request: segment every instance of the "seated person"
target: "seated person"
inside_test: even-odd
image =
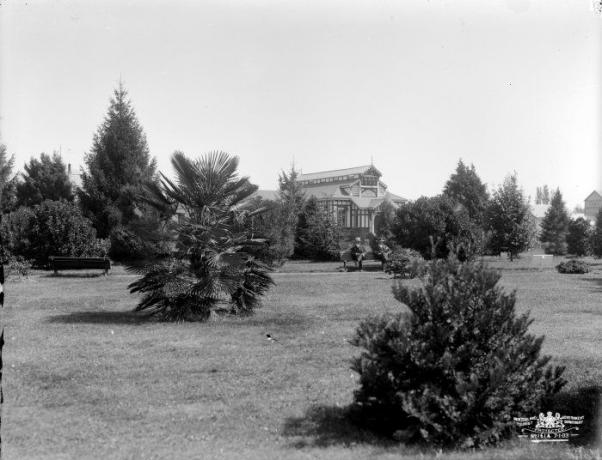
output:
[[[357,264],[357,265],[361,271],[363,267],[362,262],[365,255],[365,251],[363,247],[361,242],[361,238],[357,237],[353,245],[350,249],[351,257]]]
[[[377,255],[383,264],[384,264],[389,260],[392,250],[385,244],[385,240],[381,238],[378,243],[378,248]]]

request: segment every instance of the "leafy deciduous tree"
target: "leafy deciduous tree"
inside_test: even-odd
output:
[[[436,258],[447,257],[451,246],[461,249],[466,257],[478,251],[482,243],[482,232],[471,220],[465,207],[459,206],[449,197],[441,195],[434,197],[421,197],[415,201],[402,204],[397,210],[395,223],[393,229],[395,242],[401,246],[419,251],[424,258],[431,259],[433,252]]]
[[[597,257],[602,257],[602,209],[600,209],[597,215],[596,220],[595,226],[591,235],[590,245],[593,254]]]
[[[520,252],[528,249],[533,234],[533,224],[528,204],[521,189],[519,188],[516,173],[506,178],[503,185],[494,191],[487,210],[487,227],[490,232],[489,247],[495,253],[507,251],[512,261]]]
[[[43,266],[47,264],[49,256],[105,256],[108,249],[108,242],[104,240],[97,240],[95,230],[92,226],[90,221],[83,216],[78,206],[73,203],[62,201],[53,201],[47,200],[38,205],[34,206],[28,234],[29,245],[24,256],[35,261],[37,265]]]
[[[3,213],[9,212],[16,208],[16,191],[17,177],[13,175],[14,155],[8,156],[6,145],[0,143],[0,211]]]
[[[570,220],[568,226],[568,233],[566,239],[568,253],[578,256],[582,256],[587,255],[589,248],[589,242],[591,230],[591,227],[588,221],[582,217]]]

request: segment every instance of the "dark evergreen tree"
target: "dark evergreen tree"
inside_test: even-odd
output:
[[[299,218],[296,235],[295,256],[299,258],[308,258],[314,260],[337,260],[339,256],[340,246],[339,242],[340,238],[340,228],[332,215],[319,204],[315,197],[310,197],[306,202],[304,209]]]
[[[30,207],[41,203],[46,200],[58,201],[62,200],[69,201],[73,201],[72,185],[69,179],[65,165],[59,155],[55,153],[51,156],[41,152],[39,159],[31,158],[28,164],[23,167],[25,171],[22,175],[23,180],[17,184],[17,201],[19,205]]]
[[[17,178],[13,173],[14,159],[14,155],[8,156],[7,150],[5,144],[0,144],[0,211],[3,213],[10,212],[16,208],[16,192]]]
[[[486,228],[490,231],[489,244],[490,250],[495,253],[508,252],[511,261],[521,252],[527,249],[533,237],[533,224],[528,203],[518,185],[516,173],[506,178],[503,185],[494,192],[489,204],[486,217]]]
[[[136,197],[140,194],[143,184],[154,179],[157,162],[151,158],[143,130],[137,118],[124,86],[120,83],[114,94],[104,121],[94,136],[92,149],[85,159],[87,170],[82,173],[82,188],[78,192],[82,208],[87,216],[91,219],[100,237],[108,237],[112,230],[121,226],[125,226],[137,216]]]
[[[378,238],[383,238],[388,241],[393,239],[394,235],[393,231],[395,223],[396,208],[391,201],[385,200],[380,205],[375,218],[375,233]]]
[[[358,421],[405,442],[420,441],[443,446],[477,447],[497,443],[515,432],[514,417],[539,413],[545,399],[558,392],[566,382],[562,377],[564,368],[549,366],[550,356],[539,356],[544,336],[536,337],[529,333],[530,320],[527,314],[517,315],[515,307],[515,292],[507,293],[499,285],[500,273],[477,262],[460,263],[454,257],[430,262],[420,287],[398,282],[393,291],[395,298],[409,309],[409,313],[389,314],[368,319],[360,324],[352,341],[363,352],[353,361],[353,368],[360,376],[360,387],[355,394]]]
[[[293,214],[298,215],[301,211],[304,205],[306,197],[302,186],[299,181],[299,172],[292,166],[289,172],[281,171],[279,178],[279,190],[278,194],[281,201],[286,204],[291,210]]]
[[[282,171],[279,177],[279,201],[278,212],[273,214],[278,235],[275,235],[275,242],[278,247],[277,251],[283,259],[292,256],[294,252],[295,240],[295,235],[300,213],[304,205],[305,199],[305,195],[302,187],[298,180],[299,174],[293,166],[289,172]]]
[[[554,193],[549,207],[541,223],[541,229],[540,240],[543,244],[547,254],[564,255],[567,251],[567,243],[566,238],[568,233],[569,217],[559,189],[557,189]]]
[[[582,217],[570,220],[568,226],[568,232],[566,240],[568,253],[578,256],[584,256],[588,254],[589,250],[589,243],[591,228],[589,222]]]
[[[592,253],[597,257],[602,257],[602,209],[600,209],[597,215],[596,220],[595,226],[591,235],[590,245]]]
[[[461,159],[458,163],[455,173],[451,175],[444,188],[443,195],[448,197],[460,204],[466,209],[471,219],[482,225],[484,215],[489,198],[486,185],[482,183],[476,172],[474,165],[466,166]]]

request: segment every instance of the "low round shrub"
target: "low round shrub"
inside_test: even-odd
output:
[[[396,248],[391,254],[385,265],[385,272],[391,274],[395,277],[410,278],[421,277],[426,271],[427,263],[419,252],[413,249],[401,248]]]
[[[557,272],[565,274],[584,274],[590,271],[588,264],[582,261],[573,259],[563,262],[556,266]]]
[[[362,348],[362,354],[354,359],[352,369],[360,375],[360,387],[355,393],[355,411],[368,426],[404,442],[422,441],[445,446],[475,447],[493,444],[513,434],[513,418],[538,413],[543,399],[558,392],[566,382],[562,378],[563,369],[547,365],[551,357],[539,357],[543,338],[527,334],[531,321],[526,313],[518,317],[515,312],[515,292],[506,293],[497,285],[501,275],[478,262],[461,263],[455,258],[430,262],[420,288],[410,288],[399,282],[393,291],[395,298],[409,308],[410,312],[369,318],[360,324],[351,343]]]
[[[6,260],[5,273],[8,278],[25,278],[29,277],[30,272],[32,264],[32,261],[23,258],[19,256],[11,256]]]

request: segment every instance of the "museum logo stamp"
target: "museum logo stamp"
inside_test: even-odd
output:
[[[570,416],[564,415],[562,416],[558,413],[547,412],[545,415],[542,411],[538,416],[513,418],[517,427],[520,438],[525,438],[533,442],[567,442],[572,438],[579,436],[579,430],[584,421],[584,416]]]

